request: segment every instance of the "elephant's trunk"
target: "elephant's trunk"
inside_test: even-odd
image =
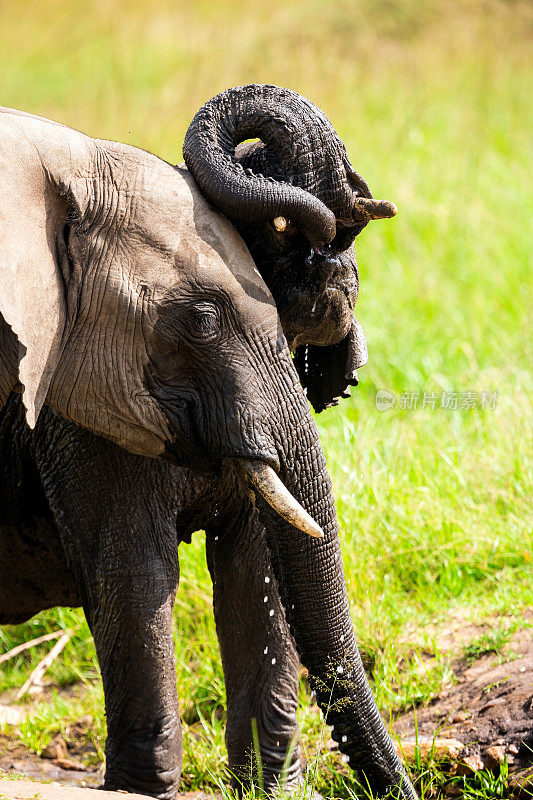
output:
[[[312,131],[317,136],[330,128],[329,122],[311,103],[290,90],[268,85],[251,85],[230,89],[218,95],[203,106],[196,114],[186,134],[183,149],[185,162],[205,196],[212,203],[234,221],[260,223],[282,216],[292,219],[317,247],[326,244],[334,238],[336,230],[335,215],[323,202],[304,188],[285,182],[284,177],[295,173],[295,168],[309,132],[301,112],[307,112],[307,122],[312,121]],[[277,156],[279,175],[278,180],[245,168],[235,159],[235,148],[241,141],[259,137]],[[310,175],[313,171],[313,164],[309,163],[297,171]]]
[[[348,158],[345,147],[325,114],[310,101],[291,90],[271,85],[252,84],[226,90],[207,102],[196,114],[185,136],[183,155],[187,166],[206,198],[233,221],[242,232],[242,226],[253,226],[277,219],[290,219],[316,249],[331,243],[331,249],[340,253],[351,245],[355,237],[371,219],[385,218],[396,213],[393,204],[374,200],[366,181],[355,171]],[[245,140],[258,138],[260,143],[242,144]],[[369,205],[361,204],[361,199],[369,201]]]
[[[394,788],[402,800],[416,800],[416,794],[392,745],[372,695],[359,654],[351,621],[338,535],[338,528],[331,485],[315,426],[306,408],[304,419],[290,421],[291,429],[300,431],[297,443],[292,442],[291,451],[299,454],[298,463],[294,465],[288,452],[284,454],[281,471],[282,480],[292,494],[324,531],[324,539],[311,538],[288,524],[259,500],[257,504],[266,528],[274,566],[287,616],[302,662],[309,670],[310,681],[316,693],[318,702],[333,729],[332,735],[342,751],[376,793],[385,793],[389,789]]]

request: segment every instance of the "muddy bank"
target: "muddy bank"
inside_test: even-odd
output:
[[[425,707],[421,707],[398,718],[394,727],[400,739],[414,738],[417,727],[419,737],[454,738],[464,745],[461,756],[477,756],[485,766],[494,767],[494,759],[505,760],[511,765],[526,764],[533,762],[533,640],[531,628],[526,628],[513,633],[502,653],[488,652],[473,660],[462,655],[451,660],[456,684],[446,688]],[[467,643],[483,636],[488,627],[456,623],[453,630],[443,631],[437,644],[441,652],[463,652],[468,649]]]

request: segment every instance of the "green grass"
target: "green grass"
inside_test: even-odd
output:
[[[487,631],[472,639],[468,644],[463,647],[463,655],[468,663],[471,664],[476,660],[486,654],[493,653],[502,657],[505,648],[513,634],[519,628],[519,622],[515,622],[510,625],[497,626],[495,629]]]
[[[336,493],[348,587],[359,641],[372,671],[378,704],[394,713],[426,701],[452,678],[449,661],[428,636],[423,645],[404,640],[404,630],[443,626],[456,609],[468,608],[472,622],[499,616],[501,632],[521,623],[522,610],[533,602],[531,575],[531,353],[526,322],[531,304],[531,254],[533,198],[530,177],[533,78],[530,43],[533,21],[531,5],[519,2],[380,0],[376,3],[274,0],[258,11],[237,2],[177,4],[164,0],[156,5],[114,0],[105,4],[28,0],[23,4],[0,4],[0,81],[2,103],[52,117],[99,137],[126,140],[176,162],[187,126],[197,108],[220,89],[251,81],[273,82],[293,87],[323,106],[344,139],[353,162],[377,195],[397,202],[398,218],[369,227],[356,242],[362,287],[357,313],[368,337],[370,359],[352,399],[317,418]],[[225,694],[211,608],[211,590],[201,533],[180,548],[182,579],[175,612],[177,677],[185,728],[184,786],[209,788],[226,779],[223,737]],[[0,651],[55,627],[76,629],[73,638],[47,676],[62,685],[83,681],[85,688],[70,705],[58,699],[37,705],[36,714],[20,731],[24,741],[37,751],[73,718],[91,714],[92,761],[100,759],[106,730],[98,668],[90,634],[80,612],[62,609],[41,614],[25,625],[0,630]],[[316,754],[323,724],[302,687],[300,716],[304,745],[319,791],[337,797],[358,797],[356,784],[334,753]],[[45,651],[39,647],[2,666],[1,688],[20,686]],[[495,408],[440,408],[442,392],[498,392]],[[506,778],[487,775],[462,780],[465,798],[505,797]],[[426,799],[449,780],[433,762],[416,765]],[[467,646],[469,658],[504,645],[497,632]],[[374,400],[379,389],[395,394],[395,407],[379,412]],[[418,409],[402,408],[402,393],[419,393]],[[439,399],[421,408],[424,392]]]

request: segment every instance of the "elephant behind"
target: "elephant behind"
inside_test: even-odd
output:
[[[345,149],[321,111],[293,93],[273,87],[243,87],[216,98],[199,113],[187,137],[185,153],[190,172],[129,146],[94,140],[49,121],[6,110],[0,115],[1,219],[0,418],[0,623],[19,622],[52,605],[83,605],[93,635],[102,671],[107,713],[106,785],[171,799],[177,791],[181,768],[181,737],[174,671],[171,614],[179,579],[177,545],[203,526],[207,534],[207,556],[214,587],[214,606],[228,695],[227,741],[230,766],[237,779],[246,780],[252,742],[251,719],[257,719],[266,786],[275,790],[290,741],[296,736],[298,652],[341,749],[377,792],[395,787],[403,799],[416,796],[384,728],[362,668],[349,613],[332,490],[316,428],[296,368],[318,406],[329,404],[355,380],[354,369],[365,357],[364,339],[350,312],[358,292],[355,260],[343,250],[368,218],[391,215],[391,206],[371,199],[368,188],[348,165]],[[326,168],[312,162],[307,172],[321,176],[316,184],[307,184],[297,138],[271,134],[268,119],[283,117],[285,106],[297,129],[303,117],[325,148]],[[221,152],[227,169],[251,181],[226,196],[216,188]],[[322,367],[311,349],[298,361],[298,348],[334,348],[334,362]],[[303,781],[297,747],[286,774],[289,789]],[[226,154],[244,138],[260,135],[265,144]],[[273,189],[271,200],[257,200],[257,184]],[[291,267],[289,285],[279,274]],[[260,110],[252,114],[254,93]]]

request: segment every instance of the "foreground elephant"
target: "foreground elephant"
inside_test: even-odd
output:
[[[370,216],[389,215],[350,174],[349,191],[327,163],[333,184],[323,179],[311,193],[297,184],[306,174],[287,171],[287,185],[268,173],[283,166],[257,145],[240,150],[242,159],[262,160],[265,185],[274,189],[274,201],[260,205],[251,166],[239,166],[239,153],[228,161],[251,180],[244,192],[254,210],[248,215],[209,190],[209,165],[197,157],[212,129],[196,118],[184,149],[191,171],[208,197],[236,223],[264,273],[264,281],[235,227],[207,203],[190,173],[129,146],[95,140],[46,120],[5,110],[0,115],[0,454],[0,623],[17,623],[53,605],[83,605],[94,638],[104,682],[107,718],[106,785],[172,799],[179,785],[182,750],[170,619],[179,577],[177,544],[204,527],[228,700],[227,742],[230,767],[238,779],[249,775],[252,718],[256,717],[266,788],[275,788],[289,744],[296,734],[298,652],[341,749],[377,793],[395,787],[403,799],[416,797],[385,731],[361,665],[349,612],[331,487],[316,429],[281,326],[285,327],[294,349],[320,344],[329,351],[341,367],[305,369],[317,354],[308,351],[299,363],[300,375],[321,406],[334,400],[336,389],[356,380],[353,370],[364,358],[364,343],[350,312],[358,287],[353,255],[337,254]],[[245,87],[220,96],[218,120],[229,118],[226,102],[267,98],[280,120],[285,106],[303,108],[308,128],[334,140],[344,170],[345,151],[324,115],[297,95],[271,87]],[[284,287],[275,271],[278,260],[298,272],[306,266],[314,277],[312,306],[303,274]],[[269,137],[261,113],[231,134],[234,146],[246,136]],[[286,774],[289,788],[302,781],[298,746]],[[290,151],[290,125],[282,125],[288,138],[270,152]],[[315,312],[321,306],[329,319],[321,334]],[[345,198],[338,204],[333,185]]]

